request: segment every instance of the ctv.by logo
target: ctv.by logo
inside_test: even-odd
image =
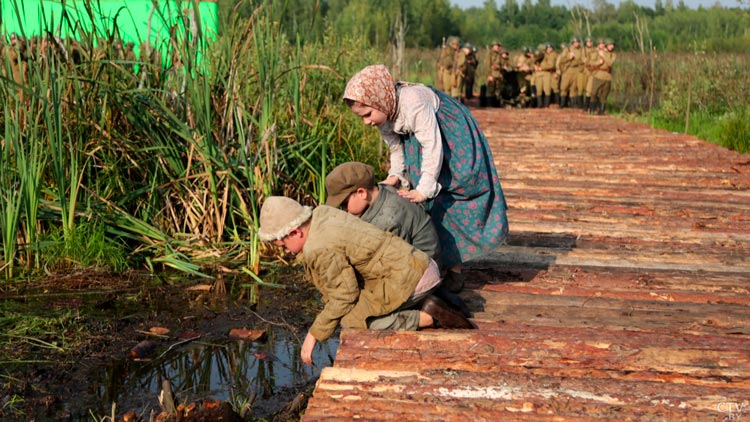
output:
[[[738,402],[722,402],[717,404],[716,409],[719,412],[726,415],[722,420],[728,422],[740,422],[743,411],[749,406],[747,402],[736,403]]]

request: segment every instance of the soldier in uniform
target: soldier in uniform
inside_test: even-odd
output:
[[[464,99],[472,99],[476,72],[478,65],[478,60],[475,53],[475,47],[469,43],[463,45],[463,52],[465,59],[464,59],[462,72],[463,74],[462,87],[461,89],[464,94]]]
[[[512,64],[510,59],[508,50],[503,48],[501,54],[501,59],[500,63],[502,80],[501,87],[501,103],[503,103],[507,100],[511,100],[514,98],[516,90],[515,81],[516,81]]]
[[[611,70],[616,59],[616,55],[613,51],[615,47],[614,41],[610,39],[599,41],[597,53],[598,58],[592,71],[593,82],[592,87],[592,102],[591,111],[592,115],[595,111],[599,115],[605,115],[606,102],[611,88],[612,75]]]
[[[591,98],[593,80],[592,75],[592,65],[596,62],[598,57],[597,48],[594,44],[592,38],[587,36],[584,48],[584,71],[583,69],[585,87],[583,108],[585,111],[589,111],[591,102]]]
[[[545,44],[539,44],[533,54],[533,62],[531,66],[533,70],[531,75],[531,79],[530,83],[531,89],[532,105],[541,108],[541,83],[542,73],[540,65],[544,58],[545,52]]]
[[[561,59],[560,65],[565,69],[562,75],[561,88],[561,107],[568,105],[568,99],[570,102],[569,107],[581,107],[578,101],[579,92],[578,88],[579,86],[578,81],[583,65],[583,50],[580,45],[580,39],[573,37],[570,45]]]
[[[441,90],[445,91],[446,90],[443,84],[443,64],[446,60],[445,57],[452,54],[452,50],[447,43],[445,38],[443,38],[443,42],[440,48],[438,56],[437,64],[436,87]]]
[[[502,72],[503,64],[502,54],[504,51],[502,44],[498,41],[494,41],[491,49],[489,52],[487,63],[488,63],[486,84],[487,88],[487,93],[492,99],[492,105],[502,106],[503,102],[502,93],[504,86],[504,81]]]
[[[560,52],[557,56],[555,62],[555,72],[553,73],[552,90],[553,94],[553,98],[551,102],[560,105],[560,89],[562,74],[563,73],[560,64],[562,55],[565,54],[567,47],[567,43],[560,43]]]
[[[522,107],[526,106],[527,99],[531,92],[531,85],[530,85],[533,68],[533,53],[529,47],[523,47],[521,53],[517,55],[514,61],[514,70],[516,71],[518,88],[519,88],[517,104]]]
[[[459,57],[463,55],[459,48],[460,44],[460,39],[454,35],[448,38],[447,43],[449,51],[442,52],[440,60],[441,80],[444,92],[455,98],[460,99],[460,87],[458,78],[460,73],[459,64]]]
[[[557,55],[552,44],[546,43],[544,55],[539,67],[540,76],[538,78],[537,92],[538,96],[537,101],[537,107],[541,107],[548,108],[552,100],[553,92],[552,88],[553,82],[553,74],[555,73],[558,53]]]

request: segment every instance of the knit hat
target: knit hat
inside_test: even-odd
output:
[[[359,162],[347,162],[336,167],[327,175],[325,180],[327,196],[326,205],[338,208],[347,198],[352,193],[361,188],[369,189],[373,188],[375,184],[373,167]]]
[[[261,241],[268,242],[281,239],[310,219],[312,215],[312,208],[308,206],[303,206],[293,199],[281,196],[271,196],[266,199],[263,204],[260,213],[260,228],[258,234]]]

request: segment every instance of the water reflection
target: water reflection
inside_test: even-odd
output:
[[[139,414],[148,415],[151,409],[159,410],[158,397],[163,379],[169,379],[177,402],[192,402],[204,399],[211,399],[241,404],[254,397],[253,409],[256,417],[265,417],[278,411],[298,394],[314,383],[323,367],[331,365],[338,346],[338,335],[317,346],[314,355],[315,366],[305,366],[299,357],[301,344],[294,335],[284,330],[276,328],[268,331],[268,339],[264,342],[228,341],[216,342],[197,339],[165,354],[151,361],[139,362],[124,360],[115,361],[101,373],[103,378],[92,384],[100,386],[94,390],[96,405],[94,414],[105,415],[111,413],[111,402],[117,403],[118,413],[133,409]]]

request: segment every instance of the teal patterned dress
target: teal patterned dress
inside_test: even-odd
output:
[[[489,145],[477,122],[465,106],[440,90],[432,89],[441,101],[437,116],[443,147],[443,161],[438,180],[443,188],[436,197],[424,203],[437,228],[443,252],[443,266],[449,268],[495,249],[505,241],[508,233],[507,206]],[[413,134],[402,136],[405,167],[410,181],[415,186],[419,183],[422,156],[420,143]]]

